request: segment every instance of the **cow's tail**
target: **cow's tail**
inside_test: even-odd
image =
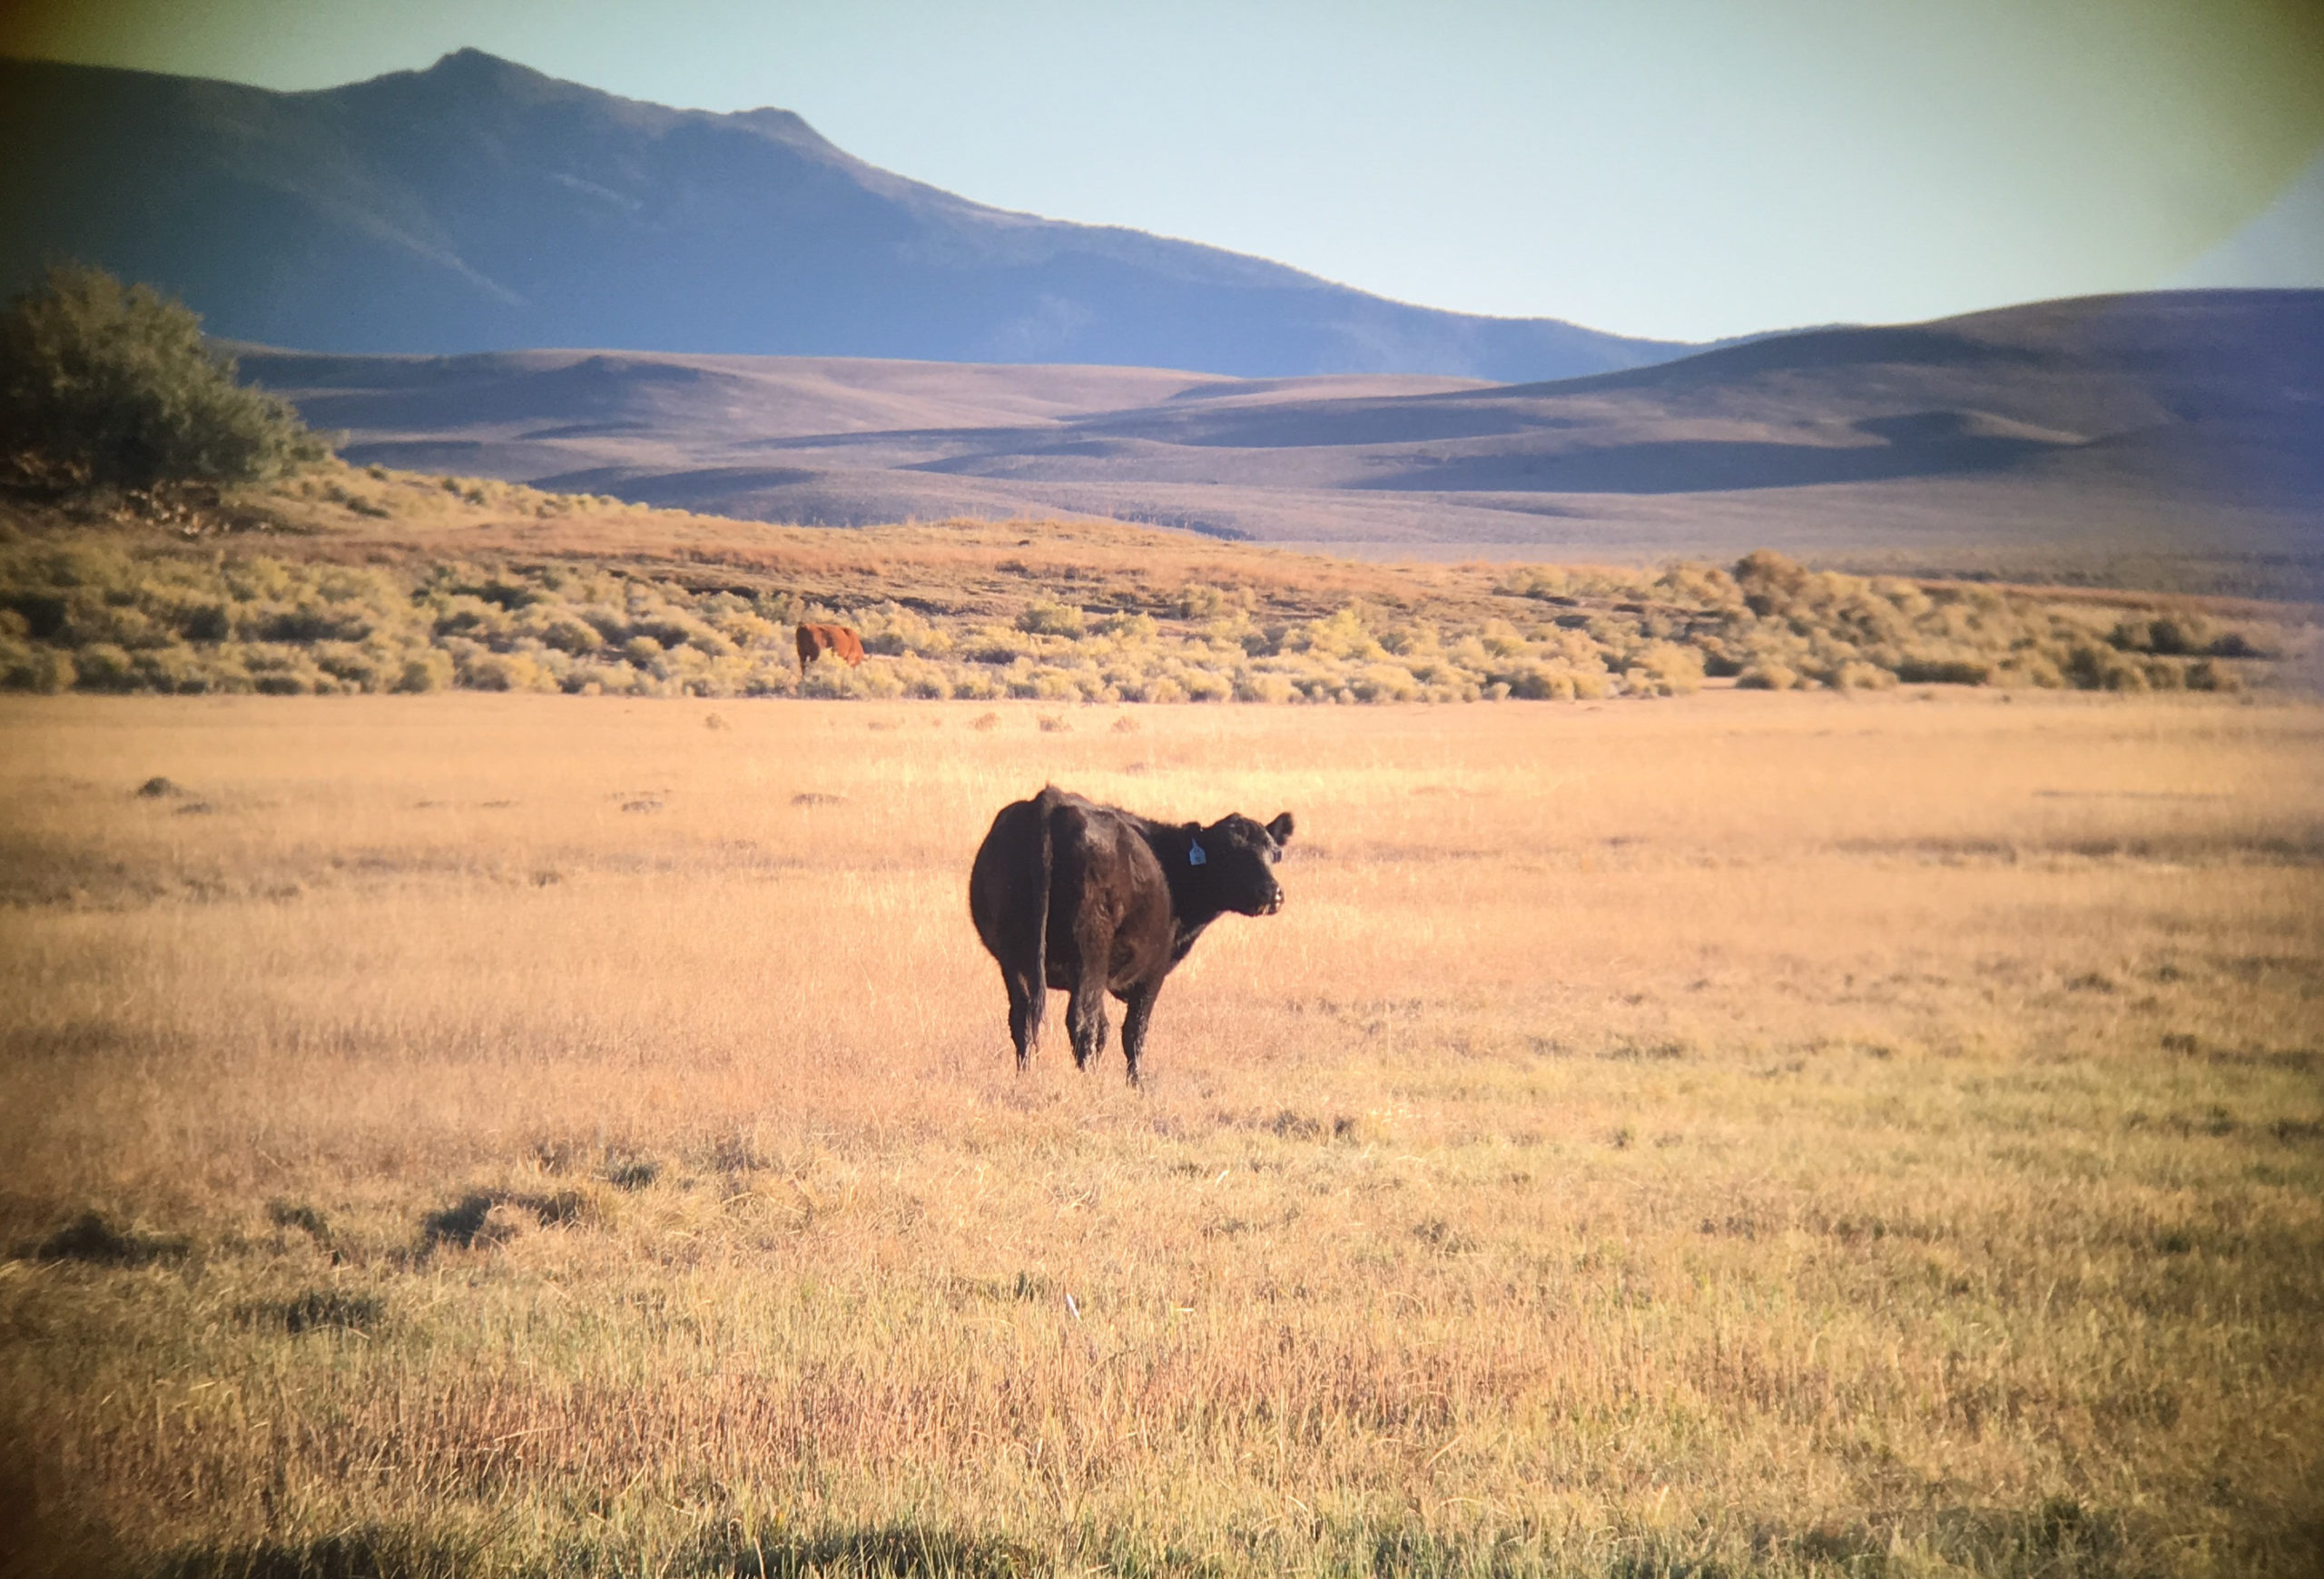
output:
[[[1030,1014],[1030,1031],[1037,1034],[1047,998],[1048,933],[1055,861],[1053,818],[1062,797],[1054,785],[1046,785],[1033,802],[1037,832],[1032,875],[1035,898],[1029,921],[1033,952],[1030,965],[1030,987],[1033,1005]]]
[[[1014,804],[1002,815],[1016,822],[1010,836],[1000,841],[1004,865],[992,873],[991,903],[994,931],[989,941],[1009,984],[1010,1028],[1020,1070],[1026,1066],[1039,1033],[1047,1002],[1047,939],[1055,860],[1052,819],[1062,799],[1053,786],[1047,786],[1031,802]]]
[[[1025,1023],[1018,1039],[1018,1069],[1041,1036],[1041,1015],[1049,1005],[1049,893],[1058,873],[1058,835],[1053,825],[1061,796],[1054,784],[1045,784],[1032,801],[1034,835],[1026,874],[1032,888],[1032,903],[1025,919]]]

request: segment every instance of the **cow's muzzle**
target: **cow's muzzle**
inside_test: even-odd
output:
[[[1260,914],[1268,915],[1275,913],[1281,910],[1285,902],[1285,895],[1280,887],[1276,887],[1268,896]]]

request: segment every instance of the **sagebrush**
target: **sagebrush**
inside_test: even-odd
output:
[[[382,566],[235,548],[204,552],[126,545],[116,536],[22,534],[0,546],[0,686],[34,691],[316,694],[479,689],[637,696],[1016,698],[1064,702],[1444,702],[1673,696],[1722,676],[1752,688],[1877,689],[1901,683],[2122,690],[2232,690],[2270,679],[2280,658],[2310,644],[2288,611],[2222,620],[2164,599],[2132,612],[2066,596],[1812,571],[1768,552],[1728,568],[1684,564],[1639,573],[1531,567],[1497,574],[1485,592],[1457,600],[1418,592],[1314,607],[1312,600],[1128,580],[1074,595],[1030,580],[1012,607],[1006,597],[841,597],[776,576],[742,577],[580,557],[480,562],[432,557]],[[854,670],[832,661],[800,674],[792,628],[801,619],[839,619],[860,628],[871,661]],[[566,517],[593,504],[535,494],[521,508]],[[320,498],[369,498],[328,477],[305,485]]]

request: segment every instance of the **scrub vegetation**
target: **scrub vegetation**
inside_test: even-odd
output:
[[[2283,659],[2313,646],[2299,611],[2278,606],[1969,585],[1815,571],[1764,551],[1728,567],[1680,564],[1659,569],[1335,567],[1295,555],[1100,523],[959,523],[830,533],[716,520],[484,481],[333,465],[222,507],[230,531],[172,535],[22,519],[0,539],[0,686],[32,691],[314,694],[467,689],[641,696],[858,697],[1082,702],[1438,702],[1674,696],[1724,676],[1747,688],[1864,690],[1930,684],[2028,688],[2223,691],[2271,683]],[[792,628],[801,619],[840,620],[860,629],[871,661],[798,674]]]
[[[2324,980],[2324,715],[2300,700],[1925,686],[1905,692],[1726,693],[1637,706],[1059,708],[1044,702],[579,702],[556,696],[0,698],[0,1468],[11,1575],[854,1574],[2309,1575],[2324,1531],[2324,1101],[2317,1002]],[[1144,1093],[1124,1089],[1118,1051],[1085,1079],[1056,1039],[1017,1077],[1000,984],[964,914],[966,862],[995,808],[1049,779],[1159,815],[1296,813],[1280,916],[1221,923],[1162,997]],[[1059,604],[1022,642],[1107,642],[1085,597]],[[519,620],[539,606],[419,582],[447,607]],[[1917,640],[1951,605],[1878,597]],[[2188,663],[2152,626],[2107,654]],[[561,607],[629,610],[606,584],[574,581]],[[1808,639],[1726,662],[1827,662]],[[283,588],[320,587],[336,570],[285,566]]]

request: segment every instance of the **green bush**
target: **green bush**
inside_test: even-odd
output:
[[[42,283],[16,297],[0,321],[0,426],[14,453],[5,458],[25,481],[69,491],[105,487],[143,491],[185,483],[233,484],[280,477],[325,458],[329,447],[280,398],[236,383],[234,364],[203,344],[198,318],[182,303],[84,265],[52,268]]]

